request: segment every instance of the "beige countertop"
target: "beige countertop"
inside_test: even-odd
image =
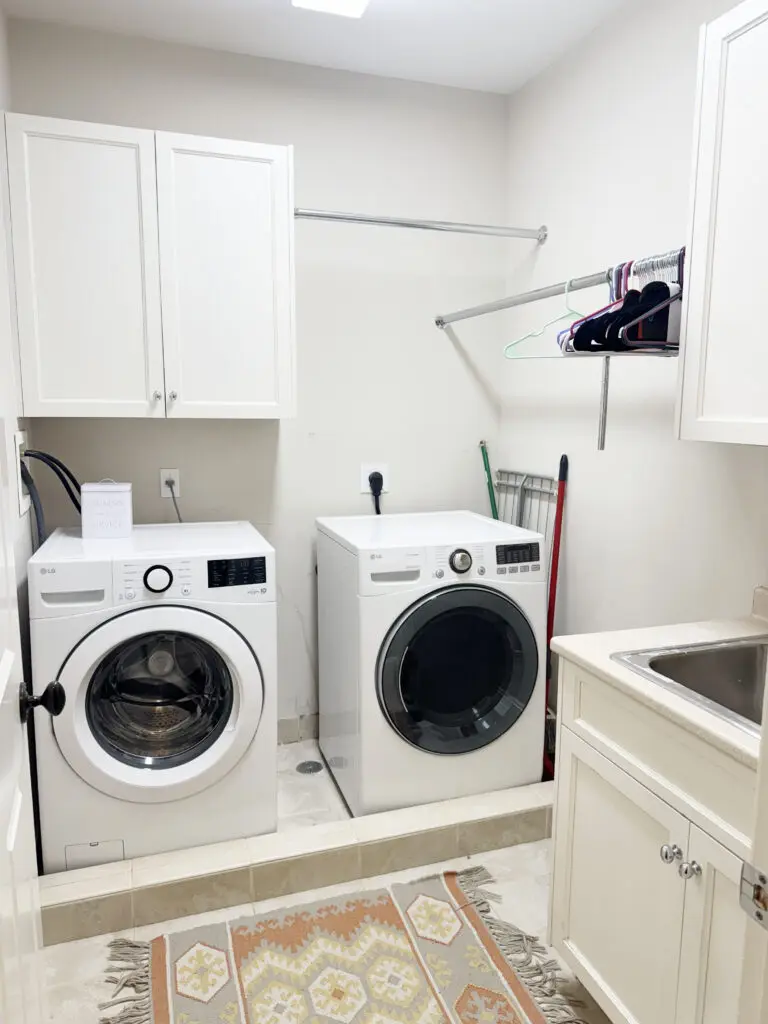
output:
[[[759,738],[643,676],[611,658],[613,654],[648,649],[704,643],[713,643],[768,634],[768,620],[752,617],[743,619],[697,622],[601,633],[557,637],[552,640],[552,650],[568,661],[575,663],[654,709],[743,763],[756,769],[759,755]]]

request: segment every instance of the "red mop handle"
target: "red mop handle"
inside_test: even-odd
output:
[[[568,473],[568,455],[562,455],[560,462],[554,531],[550,578],[547,629],[547,643],[548,651],[553,635],[561,544],[565,496]]]
[[[548,712],[552,672],[551,640],[553,635],[560,556],[565,497],[568,473],[568,455],[562,455],[560,462],[553,543],[552,557],[550,573],[548,613],[547,620],[547,664],[546,677],[545,720]],[[544,756],[544,778],[550,778],[554,777],[554,765],[545,747]]]

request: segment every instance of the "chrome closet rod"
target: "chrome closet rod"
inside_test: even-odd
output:
[[[534,229],[440,221],[378,216],[300,208],[295,208],[294,213],[295,218],[300,219],[407,228],[422,230],[503,237],[533,239],[543,244],[547,237],[547,226]]]
[[[436,317],[435,322],[439,328],[443,328],[452,323],[507,309],[564,294],[597,286],[610,282],[610,270],[602,272],[522,293],[506,298],[472,307],[449,314]]]

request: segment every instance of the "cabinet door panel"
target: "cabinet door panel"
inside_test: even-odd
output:
[[[741,860],[695,826],[691,826],[687,860],[701,865],[702,875],[690,879],[686,884],[677,1024],[720,1024],[737,1019],[746,930],[748,918],[739,904]]]
[[[289,148],[157,133],[157,156],[163,319],[169,417],[276,417],[292,413],[293,400],[293,316],[292,245],[293,223],[291,153]]]
[[[760,254],[761,240],[768,232],[768,197],[765,186],[765,168],[768,156],[768,4],[765,0],[749,0],[711,24],[702,32],[692,228],[688,251],[687,308],[684,323],[680,436],[686,439],[768,444],[768,350],[764,338],[764,275]]]
[[[30,416],[165,416],[153,132],[10,114],[6,118],[13,248],[15,270],[24,415]]]
[[[660,857],[661,846],[676,844],[685,852],[690,828],[685,818],[565,728],[561,729],[557,810],[556,814],[552,925],[554,946],[614,1024],[674,1024],[675,1017],[685,883],[677,873],[678,862],[666,865]]]

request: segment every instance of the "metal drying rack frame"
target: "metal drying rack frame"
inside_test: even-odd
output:
[[[546,225],[533,229],[508,226],[488,225],[373,215],[298,208],[294,208],[294,218],[300,219],[364,225],[394,227],[429,231],[537,240],[538,244],[543,244],[549,235]]]
[[[451,313],[437,316],[434,321],[438,328],[445,329],[457,322],[550,298],[611,283],[612,269],[576,278]],[[659,349],[609,353],[579,353],[564,358],[580,359],[603,359],[603,364],[598,431],[598,450],[604,450],[605,444],[611,359],[619,357],[637,358],[641,357],[674,358],[679,354],[675,349]],[[677,259],[682,250],[674,250],[659,257],[650,257],[647,262],[662,263],[666,260]]]

